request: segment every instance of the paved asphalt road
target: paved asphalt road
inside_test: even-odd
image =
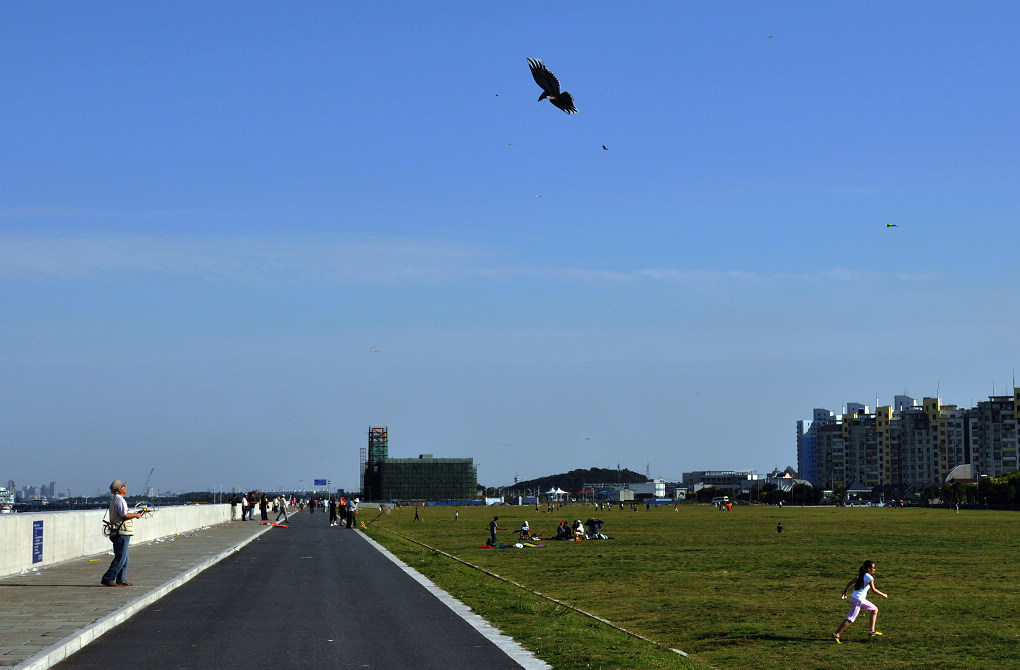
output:
[[[216,668],[319,668],[475,670],[521,669],[518,664],[372,546],[359,531],[327,526],[325,514],[297,514],[288,528],[275,528],[231,557],[225,559],[57,665],[60,670],[112,668],[183,669]]]

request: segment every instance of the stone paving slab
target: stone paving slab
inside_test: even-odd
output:
[[[193,577],[197,573],[229,555],[273,528],[258,521],[231,521],[131,546],[127,579],[135,586],[114,588],[101,586],[100,581],[112,558],[112,551],[0,578],[0,668],[17,668],[21,670],[45,670]]]

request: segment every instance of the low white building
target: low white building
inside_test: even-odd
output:
[[[633,492],[635,498],[640,499],[648,498],[653,499],[664,499],[666,496],[666,483],[664,479],[655,479],[642,483],[632,483],[628,484],[628,489]]]

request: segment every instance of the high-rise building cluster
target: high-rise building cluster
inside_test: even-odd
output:
[[[20,488],[15,484],[14,480],[8,480],[6,489],[16,494],[17,500],[29,500],[47,498],[57,498],[56,482],[50,482],[48,485],[44,484],[38,487],[29,485]]]
[[[905,395],[895,396],[894,405],[877,407],[873,412],[865,405],[850,402],[840,416],[826,409],[814,409],[812,419],[797,421],[797,457],[800,477],[831,490],[840,484],[862,488],[941,485],[952,470],[960,465],[970,465],[970,477],[995,476],[1018,470],[1018,426],[1017,409],[1020,404],[1020,388],[1013,388],[1013,395],[994,395],[970,409],[941,403],[940,398],[925,398],[920,402]]]

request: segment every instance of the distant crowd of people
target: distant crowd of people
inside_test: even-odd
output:
[[[247,493],[234,495],[230,501],[232,520],[254,520],[254,512],[256,507],[260,509],[261,520],[268,522],[270,513],[276,514],[275,522],[289,523],[288,511],[296,508],[301,512],[307,507],[311,514],[318,509],[328,513],[328,522],[331,527],[341,526],[345,524],[347,528],[355,528],[360,499],[343,497],[322,499],[314,498],[300,499],[296,497],[276,496],[271,499],[264,493],[254,491]]]
[[[276,496],[271,499],[264,493],[254,491],[243,494],[234,494],[229,503],[231,507],[231,520],[254,520],[255,507],[259,508],[261,521],[269,521],[269,513],[275,513],[277,523],[282,516],[285,522],[289,522],[288,509],[301,505],[297,498],[282,496]]]

